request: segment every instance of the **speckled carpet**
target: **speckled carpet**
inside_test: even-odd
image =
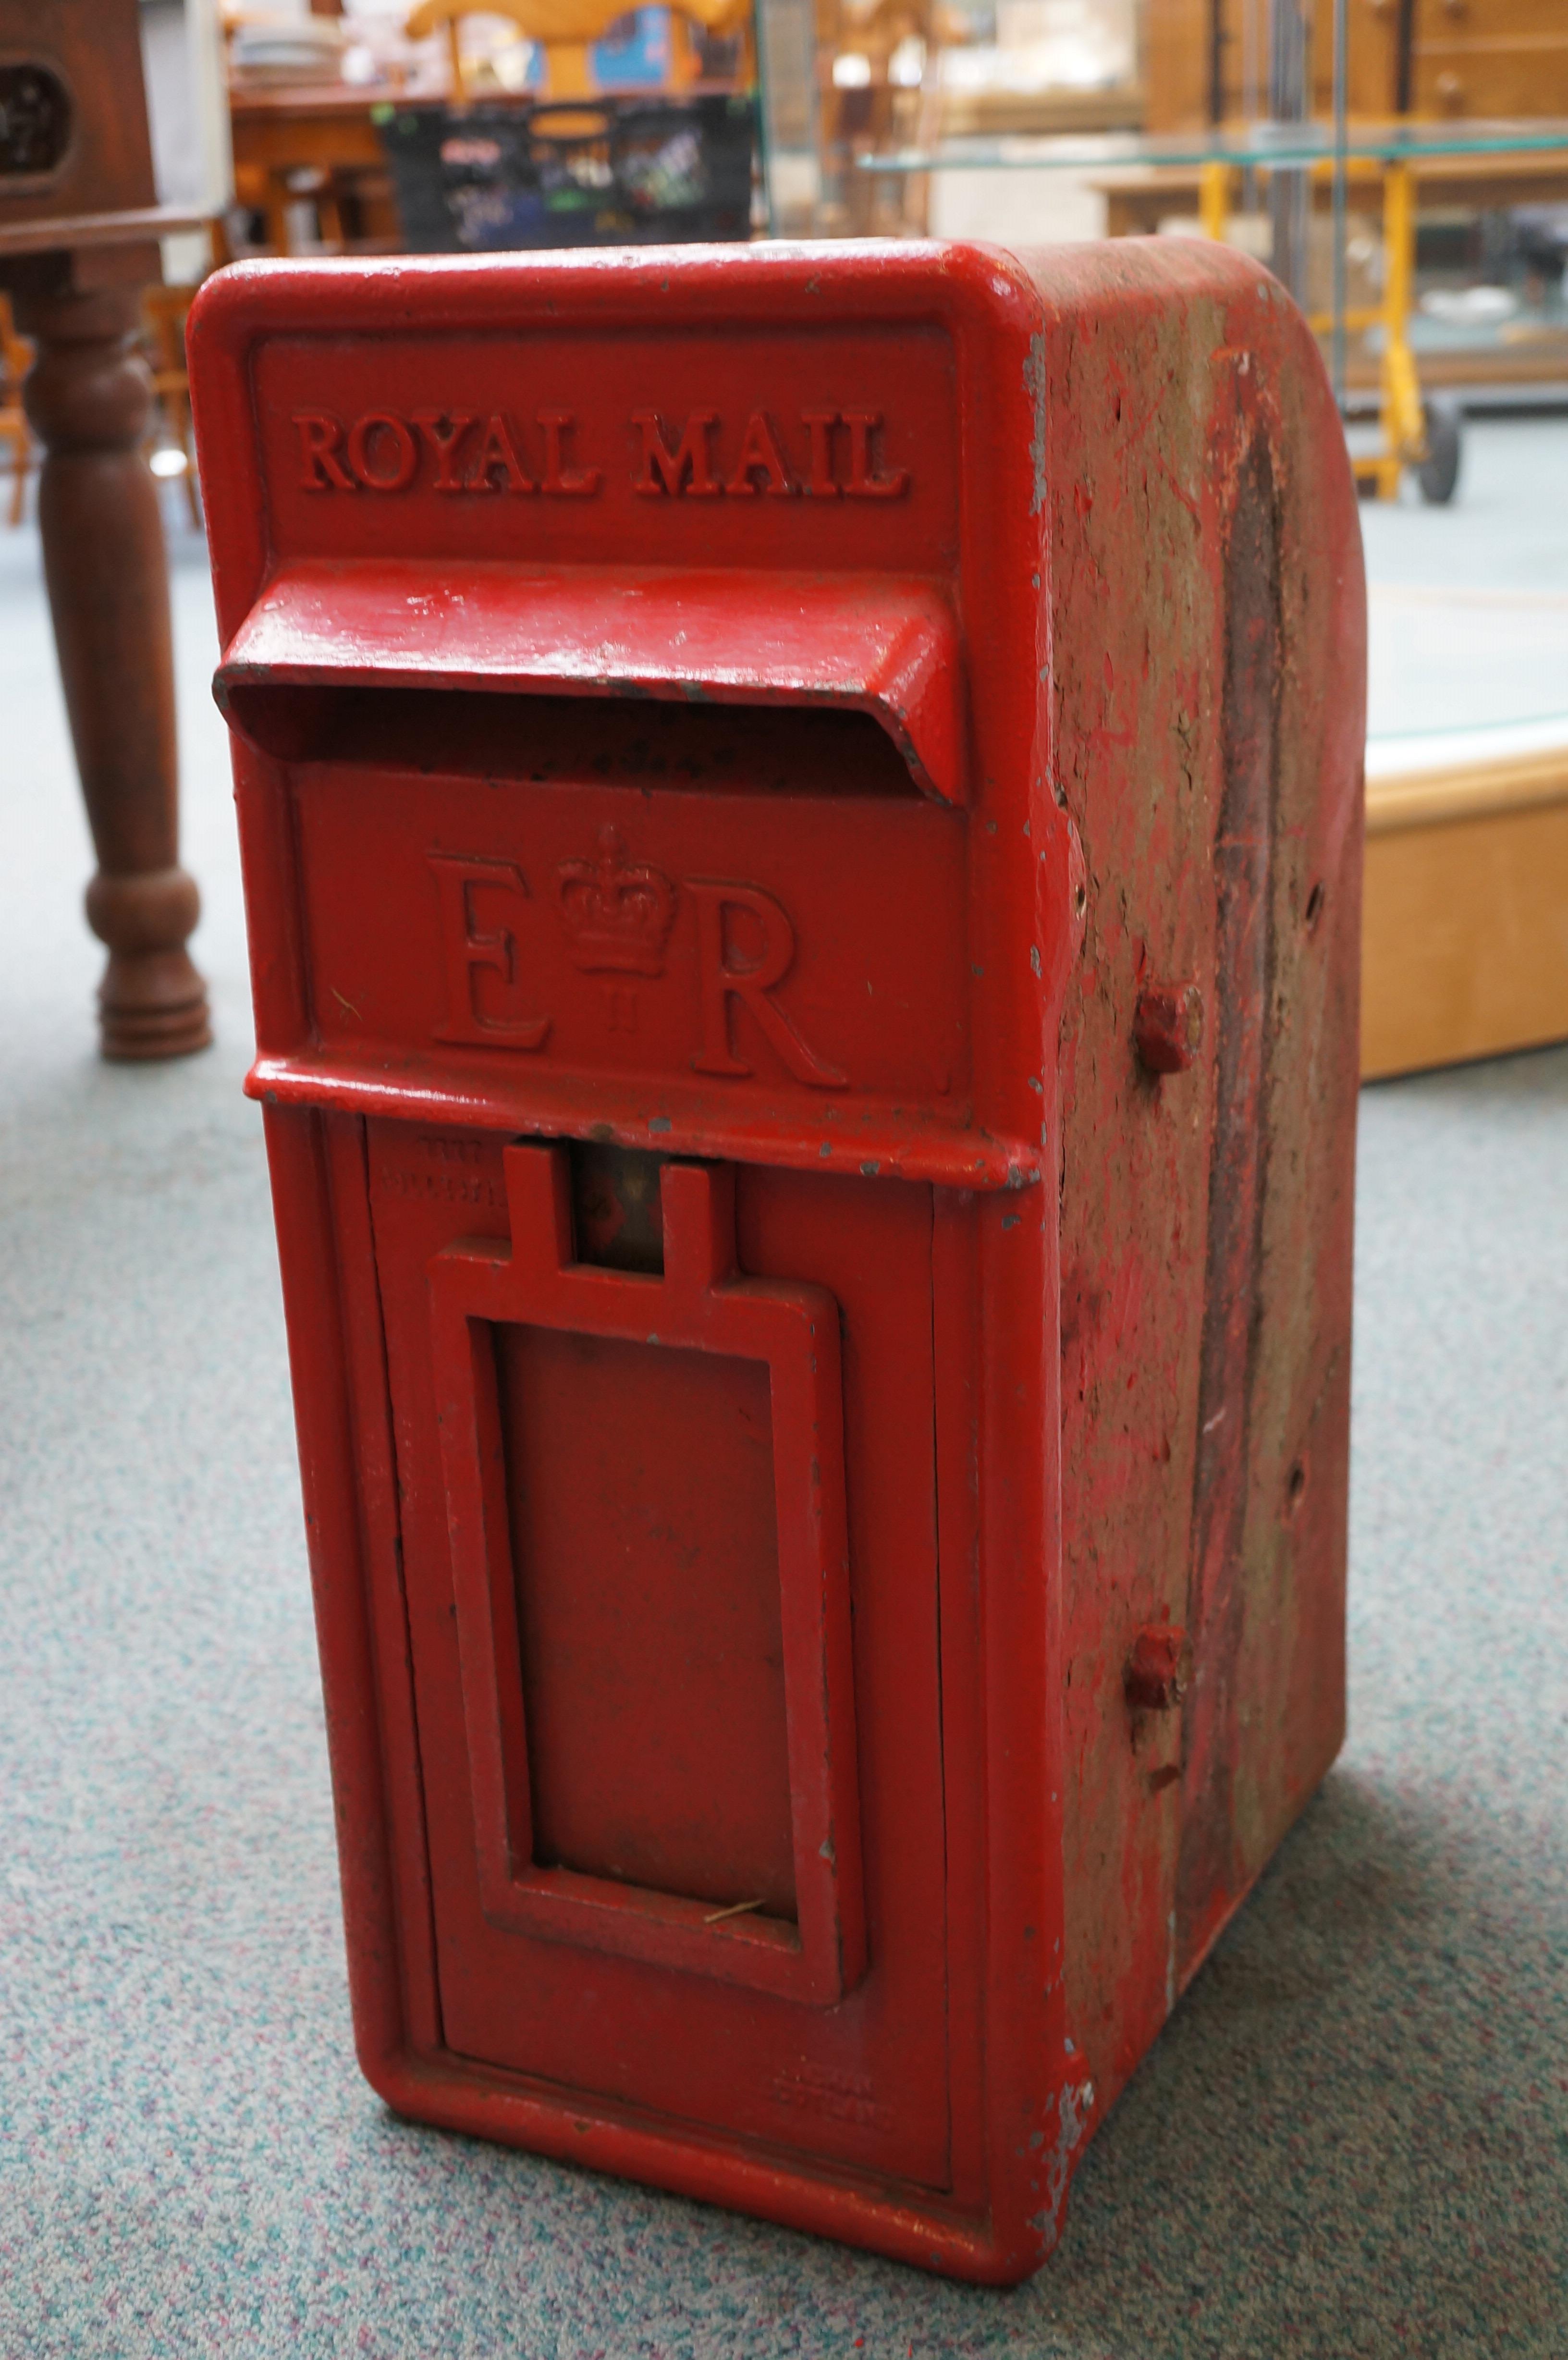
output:
[[[1015,2354],[1083,2360],[1568,2354],[1568,1051],[1370,1090],[1361,1114],[1350,1738],[1341,1763],[1098,2137],[1079,2177],[1056,2259],[1015,2295],[974,2292],[711,2211],[393,2122],[357,2077],[346,2007],[330,1806],[267,1197],[256,1115],[239,1095],[247,1025],[223,735],[205,696],[212,642],[199,544],[178,552],[189,853],[210,904],[199,952],[215,988],[220,1047],[165,1071],[105,1070],[93,1061],[90,999],[99,960],[76,915],[86,858],[36,581],[36,546],[0,533],[0,2353],[5,2360],[251,2355],[316,2360],[645,2360]]]

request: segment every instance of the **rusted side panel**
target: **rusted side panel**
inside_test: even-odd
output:
[[[1258,432],[1234,475],[1223,550],[1224,645],[1220,799],[1214,853],[1214,955],[1213,1106],[1197,1426],[1185,1622],[1192,1641],[1196,1675],[1186,1714],[1177,1921],[1181,1937],[1227,1879],[1238,1702],[1234,1677],[1242,1609],[1241,1562],[1247,1486],[1251,1378],[1261,1326],[1256,1316],[1268,1142],[1262,1120],[1269,1042],[1269,1006],[1272,935],[1269,886],[1275,830],[1280,650],[1279,560],[1273,475],[1266,437]]]
[[[1257,798],[1266,771],[1272,822],[1266,876],[1257,874],[1267,999],[1259,1062],[1255,1281],[1245,1376],[1245,1493],[1216,1621],[1198,1630],[1195,1690],[1186,1744],[1182,1870],[1178,1913],[1178,1980],[1190,1976],[1335,1755],[1343,1736],[1354,1158],[1357,1064],[1366,618],[1359,530],[1339,426],[1317,355],[1293,309],[1275,300],[1276,333],[1245,355],[1231,344],[1225,584],[1229,682],[1237,705],[1225,743],[1232,781],[1250,763]],[[1249,453],[1268,453],[1273,554],[1258,539],[1265,508],[1249,487]],[[1267,684],[1256,653],[1278,629],[1276,678]],[[1268,718],[1274,743],[1266,766],[1251,736]]]
[[[1267,1170],[1260,1210],[1258,1306],[1249,1386],[1247,1497],[1239,1562],[1240,1604],[1231,1678],[1247,1710],[1233,1726],[1228,1859],[1207,1889],[1190,1893],[1181,1971],[1189,1975],[1339,1751],[1345,1718],[1345,1590],[1348,1475],[1354,1169],[1359,1021],[1366,613],[1358,517],[1344,479],[1343,441],[1315,354],[1298,325],[1266,381],[1282,434],[1275,447],[1281,660],[1278,703],[1274,845],[1269,883],[1271,952],[1263,1122]]]
[[[1116,247],[1127,307],[1094,318],[1074,300],[1088,262],[1058,253],[1039,269],[1054,316],[1045,342],[1046,475],[1051,513],[1054,790],[1078,829],[1085,865],[1086,936],[1062,1037],[1061,1158],[1068,2009],[1103,2109],[1337,1747],[1343,1725],[1343,1607],[1364,607],[1356,525],[1340,432],[1306,331],[1272,284],[1225,252],[1129,242]],[[1206,1020],[1188,1069],[1150,1073],[1134,1047],[1139,995],[1195,983]],[[1127,1693],[1123,1670],[1140,1630],[1172,1623],[1191,1632],[1194,1670],[1183,1701],[1159,1710]],[[1147,587],[1136,605],[1110,599],[1133,541]]]

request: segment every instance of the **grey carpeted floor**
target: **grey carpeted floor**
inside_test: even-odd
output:
[[[824,2245],[391,2121],[356,2076],[345,2004],[332,1827],[269,1214],[256,1115],[240,1096],[247,1013],[222,733],[205,696],[212,638],[200,545],[176,544],[190,857],[210,903],[199,949],[216,988],[219,1048],[163,1071],[111,1071],[93,1062],[90,999],[99,960],[76,915],[86,858],[27,533],[0,536],[0,2355],[303,2355],[305,2360],[531,2360],[1015,2354],[1086,2360],[1568,2355],[1568,1051],[1367,1091],[1361,1123],[1353,1546],[1351,1734],[1342,1762],[1099,2136],[1077,2181],[1062,2248],[1033,2283],[1009,2297],[959,2289]]]

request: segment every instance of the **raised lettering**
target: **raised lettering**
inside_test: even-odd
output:
[[[790,1073],[799,1080],[820,1088],[847,1087],[848,1076],[818,1058],[784,1011],[769,996],[789,972],[795,952],[794,928],[783,906],[763,890],[747,884],[693,880],[686,888],[696,907],[703,1048],[691,1060],[695,1071],[741,1078],[755,1069],[736,1054],[731,1041],[730,1003],[736,1000],[746,1009]],[[728,918],[738,912],[748,914],[761,935],[756,956],[747,956],[736,943]]]
[[[602,480],[602,471],[596,467],[575,469],[566,466],[563,457],[564,437],[575,429],[576,418],[572,411],[552,409],[538,411],[538,421],[545,434],[546,460],[543,486],[546,495],[559,497],[590,497],[596,493]]]
[[[762,473],[767,479],[764,488],[768,496],[790,496],[797,489],[782,457],[771,422],[765,412],[754,411],[749,417],[735,472],[724,488],[732,497],[755,497],[754,474]]]
[[[514,1003],[519,990],[516,934],[503,921],[483,925],[477,905],[480,896],[527,901],[529,891],[520,869],[512,861],[433,854],[428,857],[437,885],[448,1000],[448,1022],[433,1036],[441,1041],[535,1050],[542,1044],[550,1028],[550,1019],[509,1012],[489,1013],[480,1010],[476,987],[480,974],[490,971],[502,977],[506,1002]]]
[[[839,413],[832,409],[802,412],[802,422],[808,427],[811,442],[811,470],[808,489],[810,496],[817,497],[839,497],[841,489],[834,477],[833,463],[833,432],[840,421]]]
[[[336,454],[341,447],[344,432],[342,420],[327,412],[305,411],[292,413],[292,420],[299,437],[302,472],[299,486],[305,491],[353,490],[356,487]]]
[[[473,413],[425,410],[414,413],[414,422],[427,441],[438,462],[434,489],[441,494],[460,494],[465,487],[461,478],[454,471],[455,453],[468,429],[475,422]]]
[[[717,421],[716,412],[693,412],[688,417],[679,446],[672,452],[665,442],[661,421],[652,410],[633,412],[633,423],[642,430],[642,475],[634,481],[633,491],[643,496],[681,496],[683,486],[689,497],[718,497],[722,488],[710,473],[709,436]]]
[[[365,413],[349,425],[329,410],[290,412],[299,446],[299,488],[310,492],[351,491],[403,492],[418,479],[421,453],[428,451],[434,464],[425,482],[439,495],[508,493],[583,498],[601,491],[603,469],[572,462],[570,442],[580,422],[575,411],[547,408],[535,413],[544,441],[544,466],[537,483],[529,475],[522,434],[510,416],[431,408],[404,418],[386,410]],[[723,480],[714,473],[721,419],[715,410],[689,412],[676,440],[658,411],[645,408],[631,414],[641,444],[631,488],[644,497],[788,497],[802,492],[814,498],[897,499],[910,488],[909,469],[885,465],[880,453],[883,413],[822,408],[798,413],[810,441],[805,481],[797,478],[774,417],[763,409],[747,413],[734,466]],[[836,475],[847,432],[847,481]],[[483,419],[483,435],[475,450],[474,432]]]
[[[881,412],[856,411],[843,413],[844,421],[851,432],[851,469],[849,484],[844,487],[849,497],[888,498],[898,497],[907,490],[909,479],[908,471],[900,468],[887,474],[877,473],[871,460],[871,437],[882,425]]]
[[[347,458],[354,475],[364,487],[384,493],[402,492],[411,483],[418,463],[418,444],[405,421],[388,412],[370,412],[357,419],[348,432]],[[390,474],[374,472],[370,464],[371,437],[390,437],[395,461]]]
[[[505,474],[507,490],[515,494],[532,494],[537,488],[528,475],[516,446],[508,422],[502,414],[492,414],[487,420],[484,440],[475,467],[467,483],[466,489],[483,494],[501,489],[495,477],[497,468]]]

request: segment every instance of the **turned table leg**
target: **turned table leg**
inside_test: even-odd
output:
[[[32,296],[25,318],[38,350],[24,392],[27,414],[45,449],[38,502],[46,574],[64,694],[99,869],[86,893],[87,920],[110,952],[99,995],[103,1054],[114,1059],[159,1059],[200,1049],[212,1040],[204,985],[184,947],[200,914],[197,885],[178,864],[178,787],[171,632],[167,563],[157,492],[143,453],[152,397],[150,375],[136,347],[136,296],[117,287],[80,293],[68,288]]]

